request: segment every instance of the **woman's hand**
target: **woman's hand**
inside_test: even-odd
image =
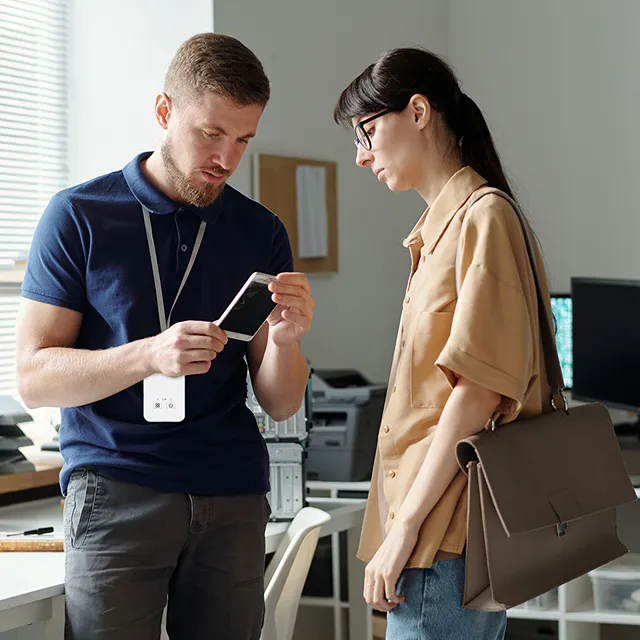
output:
[[[365,569],[364,597],[367,603],[379,610],[385,612],[392,611],[398,604],[404,600],[404,596],[396,595],[396,586],[401,573],[405,567],[416,544],[418,536],[418,529],[402,521],[398,521],[394,525],[378,550]]]

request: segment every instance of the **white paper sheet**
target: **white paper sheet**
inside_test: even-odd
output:
[[[297,166],[296,173],[298,240],[298,253],[300,258],[322,258],[328,256],[328,231],[326,197],[326,171],[323,166]]]

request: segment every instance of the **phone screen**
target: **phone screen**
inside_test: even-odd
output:
[[[271,300],[272,293],[268,289],[268,284],[253,281],[241,296],[232,309],[219,326],[223,330],[251,336],[257,331],[277,304]]]

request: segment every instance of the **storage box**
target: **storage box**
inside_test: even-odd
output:
[[[632,613],[636,614],[640,613],[640,554],[627,554],[627,555],[589,573],[593,585],[595,609],[600,612]]]
[[[267,446],[270,459],[270,478],[271,490],[267,497],[272,511],[271,519],[275,521],[284,520],[291,520],[305,506],[306,482],[304,468],[304,448],[298,443],[272,443],[268,442]]]
[[[547,610],[557,608],[558,604],[558,590],[557,588],[550,591],[528,601],[522,604],[521,607],[528,610]]]

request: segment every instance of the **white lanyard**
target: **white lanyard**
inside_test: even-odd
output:
[[[168,317],[165,316],[165,311],[161,281],[156,250],[153,235],[150,216],[149,212],[146,208],[142,207],[146,232],[149,248],[156,292],[159,318],[161,331],[165,331],[170,324],[170,318],[176,303],[191,271],[199,250],[204,234],[207,222],[202,219],[189,262],[169,313]]]

